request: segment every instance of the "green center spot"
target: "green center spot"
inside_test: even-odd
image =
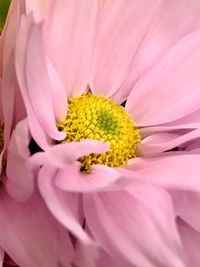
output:
[[[101,129],[106,133],[114,134],[116,131],[118,127],[118,125],[117,121],[109,111],[105,110],[101,110],[97,115],[97,126]]]

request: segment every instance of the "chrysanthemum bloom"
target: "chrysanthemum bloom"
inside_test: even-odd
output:
[[[5,251],[19,266],[39,267],[45,267],[49,266],[56,267],[60,264],[60,266],[70,266],[70,262],[74,260],[74,250],[68,232],[55,219],[48,210],[37,190],[34,190],[34,183],[33,176],[25,163],[30,155],[28,147],[30,139],[26,120],[20,121],[26,114],[16,79],[16,75],[14,67],[14,47],[17,27],[15,27],[19,22],[19,1],[14,1],[6,26],[0,39],[0,45],[1,49],[0,56],[0,139],[0,195],[0,266],[3,266],[4,256]],[[22,204],[15,199],[20,199],[24,201]]]
[[[147,6],[146,1],[66,1],[52,1],[50,12],[43,22],[39,24],[33,22],[31,16],[22,20],[16,48],[16,62],[17,76],[25,103],[32,137],[43,150],[32,157],[32,164],[42,165],[39,171],[38,182],[39,190],[49,209],[57,219],[82,241],[90,243],[90,236],[97,242],[109,260],[100,259],[100,266],[119,264],[123,266],[188,266],[192,265],[183,248],[176,224],[171,195],[168,190],[189,188],[195,189],[200,178],[195,173],[188,177],[191,170],[190,166],[197,167],[199,156],[191,154],[181,154],[173,152],[162,153],[199,135],[199,130],[190,131],[199,127],[200,79],[199,73],[200,61],[200,41],[199,20],[200,4],[194,1],[150,1]]]

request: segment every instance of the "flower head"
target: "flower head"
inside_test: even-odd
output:
[[[182,2],[153,1],[147,6],[145,1],[104,1],[61,1],[53,1],[49,12],[39,24],[30,16],[22,18],[16,46],[16,68],[18,81],[25,105],[31,134],[33,138],[43,151],[33,155],[29,161],[38,172],[38,184],[40,192],[48,207],[57,220],[85,244],[91,243],[92,238],[99,244],[102,250],[114,259],[133,265],[153,267],[157,264],[163,266],[185,266],[186,260],[176,222],[170,190],[187,188],[194,189],[197,181],[196,175],[187,181],[188,162],[195,167],[197,163],[197,157],[191,154],[164,152],[199,136],[199,130],[193,130],[199,126],[200,79],[199,75],[200,59],[199,16],[194,16],[200,7],[193,3],[189,6]],[[144,240],[147,235],[149,239],[149,244]],[[174,26],[169,31],[169,22]],[[81,226],[86,225],[86,232]]]

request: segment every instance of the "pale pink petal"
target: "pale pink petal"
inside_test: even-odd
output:
[[[130,0],[117,0],[114,5],[112,0],[107,0],[100,10],[98,20],[97,29],[97,33],[95,41],[95,48],[90,84],[92,90],[95,94],[110,97],[121,86],[129,72],[132,65],[133,60],[150,25],[154,15],[159,5],[159,1],[150,1],[150,5],[147,5],[145,0],[138,1],[136,0],[128,1]]]
[[[200,248],[200,234],[193,229],[183,221],[179,219],[178,218],[177,224],[182,241],[184,250],[185,250],[185,254],[187,255],[188,261],[186,266],[197,267],[199,267],[200,265],[199,246]]]
[[[197,139],[200,135],[200,130],[195,130],[185,134],[179,135],[175,133],[161,133],[155,134],[145,138],[138,146],[140,156],[143,155],[154,155],[171,149],[194,139]]]
[[[99,259],[99,248],[96,246],[90,245],[92,246],[86,246],[80,242],[77,241],[76,246],[76,255],[74,263],[75,263],[75,266],[80,267],[97,267],[97,262],[96,264],[98,257]]]
[[[83,93],[88,83],[91,66],[91,60],[93,53],[93,46],[95,34],[96,22],[96,17],[97,15],[99,2],[95,0],[67,0],[69,1],[62,0],[58,1],[54,0],[51,6],[49,16],[45,23],[45,36],[46,48],[48,52],[48,55],[60,77],[67,91],[67,95],[79,95]]]
[[[133,118],[139,126],[146,126],[170,122],[184,117],[199,109],[200,97],[200,77],[198,71],[200,67],[200,52],[199,48],[200,42],[200,30],[197,30],[178,42],[154,68],[139,82],[138,82],[128,98],[126,108],[132,115]]]
[[[66,92],[64,87],[60,80],[56,71],[49,59],[47,59],[47,65],[49,76],[50,81],[51,85],[51,93],[53,97],[53,103],[55,116],[57,121],[63,121],[65,118],[67,113],[67,109],[68,105]]]
[[[31,18],[28,18],[22,17],[21,22],[20,28],[17,40],[16,47],[16,61],[15,59],[16,70],[17,76],[21,91],[24,101],[28,115],[28,120],[31,133],[33,137],[39,145],[43,148],[48,147],[51,141],[49,139],[47,135],[48,134],[44,132],[42,125],[40,125],[34,112],[31,104],[27,90],[27,84],[23,66],[25,65],[26,52],[27,48],[27,40],[32,24]]]
[[[183,152],[169,152],[162,156],[139,158],[130,160],[127,168],[133,171],[132,177],[137,177],[134,172],[140,174],[140,179],[147,182],[158,184],[166,188],[170,189],[193,190],[197,192],[200,192],[199,174],[197,170],[199,169],[199,164],[200,156],[197,154],[187,154]]]
[[[0,77],[0,121],[2,122],[4,120],[2,106],[2,81]]]
[[[2,105],[4,120],[4,147],[7,148],[9,142],[12,123],[13,119],[14,111],[14,87],[15,89],[14,77],[15,73],[14,72],[14,62],[13,55],[14,54],[10,55],[4,67],[4,70],[2,80]]]
[[[102,165],[95,165],[91,167],[91,171],[89,174],[85,174],[80,172],[80,164],[76,163],[78,164],[69,165],[63,170],[59,170],[56,175],[55,180],[55,184],[62,190],[70,191],[75,192],[90,192],[102,190],[106,190],[106,186],[107,187],[116,182],[120,177],[120,173],[116,170],[112,168]]]
[[[130,193],[125,191],[84,195],[84,207],[87,224],[94,237],[107,252],[117,259],[127,259],[132,265],[150,267],[157,266],[184,266],[179,237],[176,231],[174,219],[174,215],[170,198],[168,194],[164,190],[154,188],[150,187],[134,187]]]
[[[33,176],[26,164],[27,159],[29,158],[30,154],[28,147],[30,140],[29,131],[26,119],[18,124],[12,135],[9,145],[7,159],[7,165],[6,170],[8,178],[6,184],[6,188],[9,194],[13,197],[18,200],[23,201],[29,198],[33,192],[34,186]]]
[[[66,266],[70,266],[69,263],[73,256],[73,251],[68,234],[54,219],[48,211],[38,194],[34,194],[30,200],[23,203],[18,203],[3,192],[1,190],[0,199],[0,226],[1,230],[0,241],[2,247],[12,258],[15,262],[21,266],[39,267],[56,267],[60,265]]]
[[[2,76],[3,70],[8,61],[8,59],[13,51],[12,51],[15,45],[17,35],[20,21],[20,17],[23,13],[24,9],[23,1],[13,0],[11,3],[6,20],[3,31],[0,37],[0,52],[1,56],[0,65],[0,76]]]
[[[56,140],[62,140],[65,136],[65,132],[59,132],[56,126],[56,120],[54,110],[54,104],[53,97],[56,97],[51,92],[53,91],[50,84],[46,60],[44,52],[43,44],[42,31],[41,27],[37,27],[32,24],[30,35],[27,46],[27,51],[25,66],[21,66],[25,69],[25,75],[27,83],[27,89],[22,87],[22,90],[27,90],[28,95],[34,112],[39,122],[43,128],[46,133],[52,138]],[[67,98],[62,100],[59,104],[67,107]]]
[[[199,128],[200,122],[200,109],[178,120],[176,120],[172,122],[164,124],[161,124],[157,126],[149,127],[145,127],[140,129],[140,132],[142,136],[146,136],[152,134],[160,132],[164,132],[175,131],[181,129],[194,129]]]
[[[4,255],[4,251],[0,246],[0,267],[3,267]]]
[[[34,17],[34,19],[38,22],[39,22],[43,19],[44,19],[47,14],[48,14],[48,10],[51,3],[51,0],[33,0],[35,1],[29,0],[25,0],[26,6],[26,13],[32,13]]]
[[[200,215],[199,211],[200,203],[200,193],[198,193],[190,191],[175,191],[177,190],[170,192],[172,195],[175,211],[179,217],[180,217],[186,222],[193,228],[200,233]]]
[[[34,164],[39,166],[44,164],[49,165],[55,166],[55,167],[64,169],[66,165],[66,164],[70,164],[75,163],[76,160],[83,156],[88,155],[92,153],[99,154],[107,152],[109,150],[109,146],[105,143],[100,142],[95,140],[83,140],[79,142],[69,142],[61,144],[58,144],[51,147],[47,148],[45,152],[39,152],[33,155],[30,159],[30,163]]]
[[[199,28],[200,24],[199,14],[200,10],[200,4],[198,1],[182,0],[164,1],[157,1],[158,7],[155,13],[151,22],[148,26],[148,29],[145,34],[136,55],[135,56],[130,69],[127,77],[125,81],[120,88],[112,97],[116,101],[121,103],[125,100],[131,90],[134,86],[135,82],[139,79],[143,79],[143,75],[147,72],[151,70],[157,63],[168,51],[176,42],[184,37],[196,29]],[[142,21],[146,18],[146,14],[142,13],[140,18],[138,20],[136,28],[138,27],[138,22]],[[152,1],[148,1],[147,7],[151,9]],[[119,33],[120,39],[121,35]]]
[[[38,184],[40,192],[48,208],[55,218],[74,235],[87,245],[91,245],[94,243],[91,239],[87,234],[82,228],[82,227],[77,220],[74,215],[74,211],[73,213],[70,206],[70,202],[69,204],[64,201],[63,202],[64,198],[60,195],[60,191],[62,195],[62,190],[56,188],[54,181],[55,180],[54,178],[56,174],[57,170],[56,169],[49,166],[45,167],[45,165],[41,170],[39,174],[38,180]]]
[[[115,267],[137,267],[124,260],[122,261],[117,260],[113,257],[112,257],[108,254],[102,250],[101,250],[100,254],[96,263],[96,267],[112,267],[110,266]]]

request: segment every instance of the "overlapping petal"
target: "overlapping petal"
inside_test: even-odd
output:
[[[200,96],[200,82],[198,73],[198,69],[200,64],[200,52],[199,48],[200,40],[199,30],[196,31],[179,41],[153,69],[140,81],[136,85],[128,98],[126,108],[132,115],[138,126],[150,126],[156,124],[160,124],[180,119],[198,110],[199,110]]]
[[[176,230],[172,204],[169,195],[163,190],[150,187],[135,187],[128,191],[122,191],[118,192],[84,195],[84,208],[87,224],[94,237],[108,253],[110,253],[117,259],[125,258],[134,265],[139,266],[184,266],[184,257],[181,252],[180,241]],[[148,236],[148,242],[145,240]],[[157,252],[155,256],[155,249]]]

